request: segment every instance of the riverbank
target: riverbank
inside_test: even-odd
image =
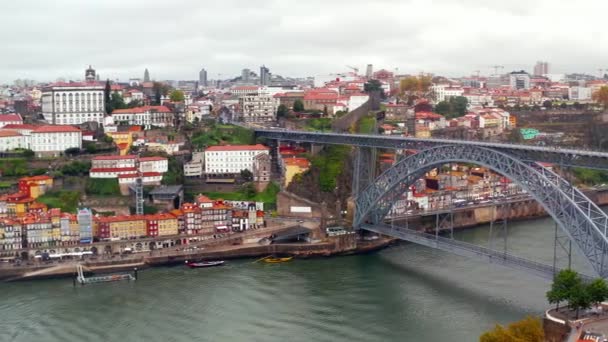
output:
[[[257,258],[275,254],[288,255],[298,258],[314,258],[358,254],[372,252],[386,247],[395,241],[395,239],[381,237],[375,240],[367,241],[357,239],[357,234],[349,234],[314,243],[296,243],[261,245],[257,243],[253,243],[238,245],[222,245],[196,249],[186,252],[152,251],[148,253],[141,253],[139,257],[120,260],[88,260],[80,263],[87,274],[98,274],[133,270],[134,268],[143,269],[151,267],[160,267],[181,264],[188,260],[220,260],[250,258]],[[0,268],[0,280],[11,281],[20,281],[73,276],[78,262],[65,262],[65,263],[46,265],[31,265],[20,267],[11,267]]]

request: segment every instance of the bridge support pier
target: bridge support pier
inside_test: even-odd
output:
[[[560,260],[566,258],[567,260],[567,269],[571,269],[572,263],[572,241],[567,235],[562,232],[557,223],[555,224],[554,245],[553,266],[554,272],[554,276],[560,269]],[[560,248],[562,253],[565,253],[565,256],[559,252]]]
[[[362,192],[366,187],[372,183],[376,176],[375,170],[376,170],[376,148],[358,147],[355,150],[353,175],[352,180],[352,193],[356,196]],[[354,230],[360,228],[354,225],[353,225]]]
[[[502,230],[503,238],[503,252],[506,256],[507,252],[508,240],[508,224],[507,219],[509,215],[510,209],[510,205],[508,204],[498,205],[500,204],[495,204],[494,211],[492,214],[492,218],[490,222],[489,236],[488,243],[488,247],[490,250],[494,250],[494,229],[495,225],[498,225],[498,229]]]

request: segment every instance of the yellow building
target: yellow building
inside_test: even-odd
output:
[[[284,185],[287,186],[291,183],[295,175],[300,174],[308,170],[310,166],[310,162],[305,158],[284,158],[283,160],[285,168],[285,174]]]
[[[431,133],[430,129],[426,126],[422,125],[416,125],[415,132],[415,137],[418,138],[429,138],[431,137]]]
[[[113,238],[126,239],[146,236],[146,222],[143,215],[132,215],[128,216],[123,216],[101,217],[98,221],[100,234],[98,235],[103,238]]]
[[[147,235],[152,237],[157,236],[163,236],[178,235],[178,219],[173,215],[164,213],[162,214],[147,215],[145,216],[147,227]]]
[[[121,156],[127,155],[130,148],[133,142],[132,132],[108,132],[107,135],[111,137],[118,148]]]

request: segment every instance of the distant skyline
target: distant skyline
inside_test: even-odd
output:
[[[491,74],[493,65],[505,65],[504,72],[523,69],[531,72],[537,60],[549,61],[551,73],[580,72],[599,75],[598,69],[608,69],[608,40],[603,23],[608,4],[600,0],[569,2],[512,0],[497,3],[479,0],[398,1],[314,0],[305,1],[283,0],[254,1],[228,0],[211,2],[143,0],[127,1],[110,0],[91,2],[72,0],[24,0],[0,2],[0,30],[5,33],[0,40],[3,52],[0,62],[0,83],[10,83],[19,78],[44,82],[58,79],[81,79],[90,63],[103,78],[126,80],[135,77],[143,79],[144,69],[149,68],[151,79],[197,79],[201,68],[208,70],[208,79],[237,77],[243,68],[254,70],[265,64],[275,74],[298,77],[349,71],[346,65],[354,65],[364,74],[367,63],[374,64],[374,71],[382,68],[403,73],[431,72],[447,76],[473,75],[478,69],[482,75]]]

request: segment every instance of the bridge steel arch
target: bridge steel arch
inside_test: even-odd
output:
[[[355,201],[356,207],[353,225],[356,229],[365,223],[380,224],[397,198],[403,194],[413,183],[427,172],[443,164],[452,162],[473,163],[492,169],[515,182],[537,200],[582,253],[599,276],[608,279],[608,239],[606,234],[608,227],[608,216],[581,192],[555,173],[535,163],[525,163],[508,154],[485,147],[466,145],[443,145],[421,151],[402,160],[376,178],[374,182],[358,193]]]

